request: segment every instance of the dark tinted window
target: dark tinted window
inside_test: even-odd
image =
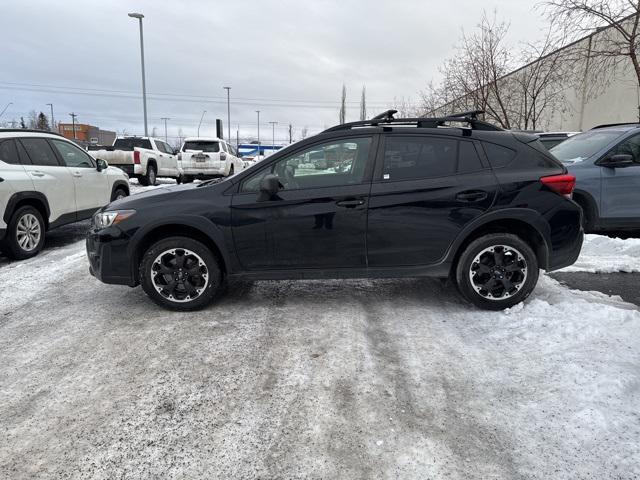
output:
[[[515,158],[516,152],[508,148],[491,143],[484,142],[483,145],[489,161],[493,168],[498,168],[503,167],[507,165]]]
[[[17,151],[15,144],[13,140],[6,140],[0,143],[0,161],[11,164],[18,164],[20,163]]]
[[[453,175],[456,169],[457,151],[457,140],[431,137],[399,137],[389,136],[386,140],[384,159],[383,179],[394,181]]]
[[[475,147],[473,142],[461,141],[459,145],[458,164],[458,168],[457,172],[461,174],[475,172],[484,169]]]
[[[188,141],[184,143],[183,151],[191,150],[200,151],[210,153],[215,153],[220,151],[219,142],[205,141]]]
[[[50,145],[45,139],[39,138],[22,138],[20,141],[24,147],[33,165],[46,166],[60,166],[56,157]]]
[[[149,139],[137,138],[121,138],[115,140],[113,147],[118,150],[132,151],[135,147],[147,149],[152,149],[151,143]]]

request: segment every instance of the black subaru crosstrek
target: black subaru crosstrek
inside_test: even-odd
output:
[[[395,119],[391,110],[371,120],[342,124],[292,145],[232,177],[188,185],[162,187],[113,202],[96,213],[86,244],[92,274],[105,283],[141,286],[155,302],[170,309],[191,310],[204,307],[221,292],[226,277],[257,279],[288,279],[410,277],[432,276],[452,279],[465,299],[484,309],[507,308],[527,298],[537,283],[540,268],[551,271],[574,263],[582,246],[581,208],[571,200],[575,179],[539,142],[536,136],[506,131],[477,119],[478,111],[438,118]]]

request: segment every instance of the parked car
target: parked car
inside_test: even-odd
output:
[[[155,185],[158,177],[175,178],[179,184],[182,179],[182,173],[178,167],[178,161],[177,152],[164,141],[150,137],[122,137],[116,139],[112,147],[101,150],[92,151],[93,156],[107,161],[110,165],[119,167],[131,177],[137,178],[141,185]]]
[[[178,157],[179,163],[184,176],[183,179],[185,183],[191,182],[194,178],[203,179],[207,179],[233,175],[245,168],[245,163],[238,155],[234,147],[226,142],[225,140],[213,137],[209,138],[201,137],[191,137],[185,139],[181,147]]]
[[[24,259],[36,255],[44,245],[46,231],[68,223],[90,218],[97,209],[112,201],[129,195],[128,177],[120,170],[109,166],[103,160],[96,160],[74,143],[57,134],[19,129],[0,129],[0,229],[0,249],[11,258]]]
[[[572,136],[573,136],[581,132],[542,132],[537,134],[542,145],[549,149],[550,149],[561,143]]]
[[[574,263],[582,245],[581,209],[570,197],[575,179],[540,143],[536,136],[509,132],[478,120],[475,112],[434,119],[393,119],[393,110],[383,117],[336,126],[284,149],[232,177],[206,181],[196,185],[164,187],[111,203],[96,214],[86,244],[92,274],[103,282],[141,287],[156,303],[172,310],[191,310],[203,307],[222,292],[225,277],[253,279],[419,277],[425,276],[450,277],[467,300],[484,309],[506,309],[527,298],[537,283],[540,268],[551,271]],[[349,156],[335,161],[350,166],[333,171],[297,168],[314,152],[325,150]],[[460,123],[463,127],[439,127]]]
[[[577,180],[574,199],[584,210],[584,229],[589,232],[613,230],[640,229],[640,124],[635,123],[598,126],[586,132],[573,136],[550,150],[554,156],[564,163]]]

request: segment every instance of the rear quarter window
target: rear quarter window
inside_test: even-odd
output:
[[[510,164],[516,156],[516,151],[506,147],[487,142],[483,142],[483,146],[490,164],[492,168],[501,168]]]
[[[121,139],[117,139],[114,143],[113,148],[117,150],[133,151],[135,147],[153,150],[151,143],[149,139],[135,138],[123,138]]]
[[[0,142],[0,161],[10,164],[18,164],[20,163],[17,150],[13,139]]]

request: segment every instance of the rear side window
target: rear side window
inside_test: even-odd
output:
[[[153,150],[151,143],[149,139],[137,138],[121,138],[115,140],[113,147],[118,150],[133,151],[135,147]]]
[[[45,139],[39,138],[23,138],[19,140],[25,149],[33,165],[44,166],[60,166],[54,152],[49,144]]]
[[[459,145],[458,164],[457,173],[462,174],[476,172],[482,170],[483,168],[480,158],[473,143],[466,141],[461,141]]]
[[[219,142],[201,141],[188,141],[184,143],[183,151],[191,150],[200,151],[208,153],[216,153],[220,151]]]
[[[456,170],[458,140],[433,137],[403,137],[389,136],[386,141],[384,156],[383,179],[393,181],[426,178],[453,175]]]
[[[484,142],[483,145],[489,161],[493,168],[500,168],[505,166],[509,164],[514,159],[516,155],[515,151],[506,147],[500,146],[492,143]]]
[[[15,144],[13,140],[6,140],[0,143],[0,161],[10,164],[18,164],[20,163],[17,151]]]

